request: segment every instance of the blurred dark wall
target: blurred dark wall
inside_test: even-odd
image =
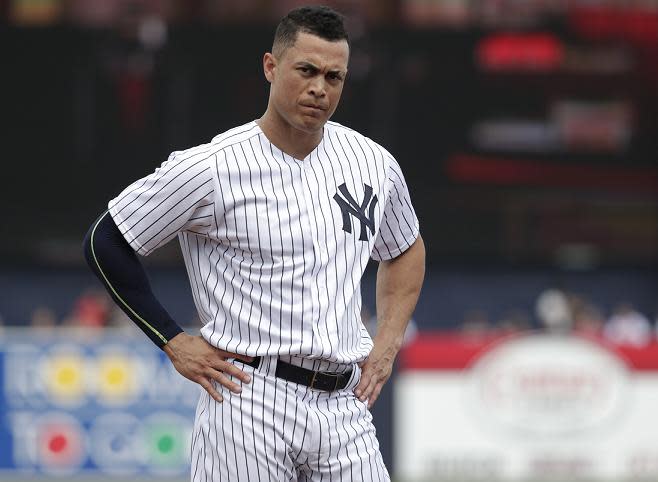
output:
[[[387,147],[403,165],[428,247],[430,261],[445,265],[563,266],[584,269],[599,266],[655,266],[658,255],[658,175],[655,161],[658,150],[658,129],[654,120],[658,109],[658,88],[645,77],[638,62],[631,70],[611,74],[531,72],[504,73],[484,70],[477,60],[482,41],[492,33],[484,30],[411,30],[381,27],[357,39],[353,46],[349,79],[335,120],[357,129]],[[42,28],[0,28],[0,55],[4,62],[0,84],[4,169],[1,197],[3,234],[0,244],[0,262],[80,264],[79,243],[88,225],[104,208],[106,202],[130,182],[151,172],[172,151],[205,142],[224,130],[259,117],[266,107],[268,87],[262,75],[261,59],[271,42],[272,26],[187,26],[171,27],[163,45],[149,49],[123,31],[87,30],[63,26]],[[562,99],[584,102],[611,102],[613,115],[632,105],[632,137],[626,146],[608,152],[495,148],[473,138],[478,124],[504,119],[542,119],[557,107],[578,118],[580,105],[563,104]],[[553,32],[566,42],[571,38],[557,25]]]

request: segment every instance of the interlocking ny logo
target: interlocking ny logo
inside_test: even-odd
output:
[[[363,202],[360,204],[354,199],[347,189],[345,183],[337,187],[343,197],[336,193],[333,198],[337,203],[341,209],[343,221],[343,230],[348,233],[352,233],[352,226],[350,214],[356,218],[361,222],[360,229],[361,227],[359,240],[367,242],[368,238],[366,227],[370,230],[371,234],[375,234],[374,210],[378,200],[376,195],[373,196],[373,190],[371,186],[364,184],[365,189]],[[366,209],[368,209],[368,215],[366,215]]]

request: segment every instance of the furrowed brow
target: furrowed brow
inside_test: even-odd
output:
[[[316,71],[320,71],[320,68],[317,66],[307,61],[300,61],[302,62],[298,62],[297,65],[299,67],[305,67]]]

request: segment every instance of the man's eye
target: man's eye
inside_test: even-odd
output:
[[[308,67],[299,67],[299,69],[302,73],[306,74],[310,73],[311,69]]]

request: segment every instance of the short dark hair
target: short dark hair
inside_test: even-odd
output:
[[[308,33],[329,41],[335,41],[346,40],[349,44],[349,39],[347,31],[344,25],[344,17],[339,13],[329,7],[323,6],[303,6],[290,11],[280,22],[277,27],[274,38],[272,49],[273,53],[277,56],[281,54],[295,43],[297,38],[298,32]]]

